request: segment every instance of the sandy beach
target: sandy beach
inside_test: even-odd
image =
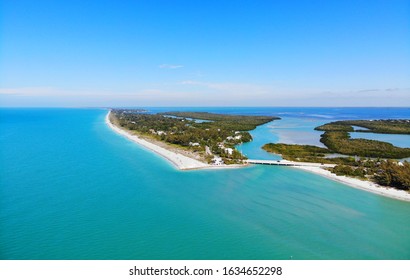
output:
[[[140,145],[156,153],[165,158],[169,161],[177,168],[181,170],[204,169],[210,169],[233,168],[243,167],[247,165],[210,165],[195,159],[173,151],[167,149],[152,143],[135,135],[131,134],[125,130],[121,129],[113,124],[111,122],[109,118],[110,112],[108,112],[105,119],[106,124],[113,130],[119,134]]]
[[[343,176],[339,176],[329,171],[319,167],[305,166],[297,166],[293,167],[299,169],[317,174],[327,178],[344,184],[349,186],[376,194],[384,196],[391,198],[410,202],[410,193],[402,190],[396,190],[398,189],[384,187],[372,182],[368,181],[363,181],[359,179]]]

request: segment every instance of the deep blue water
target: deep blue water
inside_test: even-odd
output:
[[[142,148],[110,130],[103,121],[107,111],[100,109],[0,109],[0,259],[291,259],[410,259],[410,203],[393,200],[355,189],[306,172],[285,167],[257,166],[239,169],[219,170],[179,171],[159,156]],[[282,122],[294,125],[293,129],[302,133],[309,132],[308,125],[340,119],[410,118],[410,109],[267,108],[200,108],[201,111],[282,116],[283,120],[264,125],[253,132],[255,140],[246,152],[256,156],[261,152],[259,144],[284,138],[275,129]],[[153,112],[165,111],[169,108],[148,108]],[[293,128],[285,124],[281,129],[289,132]]]

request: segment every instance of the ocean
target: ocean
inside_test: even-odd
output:
[[[410,203],[387,198],[353,188],[301,170],[275,166],[252,166],[238,169],[178,171],[166,160],[113,132],[105,123],[106,109],[83,109],[1,108],[0,113],[0,259],[111,259],[115,260],[142,259],[372,259],[410,259]],[[313,131],[314,127],[334,120],[357,119],[410,118],[410,108],[219,108],[147,108],[151,113],[173,110],[198,110],[211,112],[278,116],[283,119],[261,126],[251,132],[255,141],[237,147],[250,158],[279,158],[262,151],[259,147],[268,142],[282,142],[320,145],[320,133]],[[410,146],[409,136],[403,135],[394,140],[402,146]]]

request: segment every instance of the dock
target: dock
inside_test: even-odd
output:
[[[246,162],[250,164],[271,165],[282,166],[301,166],[320,167],[326,167],[331,168],[335,166],[335,164],[324,164],[318,163],[302,162],[298,162],[283,160],[263,160],[253,159],[249,159],[244,162]]]

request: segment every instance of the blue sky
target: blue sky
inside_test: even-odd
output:
[[[385,1],[255,1],[152,1],[46,1],[0,0],[0,106],[410,106],[410,1],[389,0]]]

